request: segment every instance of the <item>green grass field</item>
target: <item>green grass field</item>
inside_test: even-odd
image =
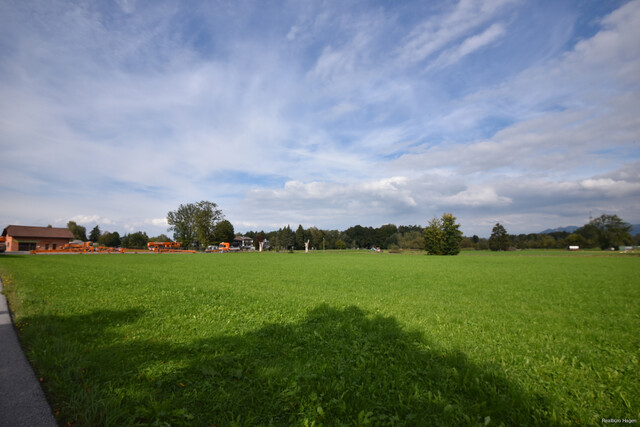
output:
[[[0,256],[0,272],[28,356],[37,371],[61,425],[350,425],[500,425],[601,424],[601,419],[640,419],[640,256],[530,251],[496,255],[471,252],[455,257],[363,253],[160,255],[74,255]]]

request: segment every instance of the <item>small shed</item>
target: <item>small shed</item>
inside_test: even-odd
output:
[[[74,237],[72,232],[67,228],[44,227],[32,226],[10,225],[3,230],[2,236],[5,237],[6,252],[24,251],[37,250],[54,250],[61,246],[70,242]]]

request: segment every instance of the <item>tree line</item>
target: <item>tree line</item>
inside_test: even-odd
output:
[[[609,248],[624,245],[640,245],[640,235],[630,236],[631,226],[615,215],[603,215],[593,220],[571,233],[564,231],[510,235],[500,222],[495,225],[489,238],[463,236],[455,217],[449,212],[438,218],[431,219],[426,226],[385,224],[379,227],[356,225],[342,231],[334,229],[305,228],[300,224],[294,231],[289,225],[273,231],[247,231],[244,236],[252,238],[256,249],[262,241],[268,240],[273,250],[303,250],[307,241],[311,250],[334,249],[379,248],[385,250],[426,250],[429,254],[446,255],[455,255],[463,249],[489,250],[532,249],[550,249],[577,246],[581,248]],[[172,241],[181,242],[184,249],[202,249],[224,241],[232,242],[235,236],[234,226],[224,216],[217,204],[205,200],[195,203],[182,204],[175,210],[167,213],[168,232],[173,232],[173,239],[164,234],[152,237],[141,231],[120,236],[118,232],[101,231],[97,224],[87,236],[85,227],[69,221],[67,225],[77,240],[94,242],[101,246],[144,249],[149,241]]]
[[[153,237],[149,237],[145,232],[141,231],[125,234],[121,236],[118,232],[101,231],[99,225],[96,225],[87,236],[86,227],[79,225],[74,221],[69,221],[66,226],[72,233],[75,240],[89,241],[99,246],[112,247],[121,247],[135,249],[146,249],[149,241],[172,241],[169,237],[163,234]]]
[[[271,248],[279,250],[300,250],[305,249],[305,243],[309,241],[309,248],[313,250],[332,249],[364,248],[368,249],[374,247],[385,249],[424,249],[423,228],[417,225],[403,226],[397,226],[393,224],[387,224],[376,228],[357,225],[342,231],[334,229],[320,229],[316,227],[304,228],[301,224],[294,230],[288,225],[277,230],[267,232],[263,231],[247,231],[244,236],[253,238],[256,245],[261,241],[268,240]]]
[[[513,235],[509,235],[501,224],[496,224],[489,239],[478,239],[476,235],[467,244],[477,249],[507,250],[512,249],[552,249],[567,248],[571,246],[577,246],[583,249],[592,249],[596,248],[605,249],[616,248],[620,246],[640,245],[640,234],[631,235],[632,226],[624,221],[616,215],[603,214],[599,217],[592,219],[586,224],[572,232],[562,231]]]

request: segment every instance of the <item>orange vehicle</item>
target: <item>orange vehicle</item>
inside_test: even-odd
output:
[[[218,249],[220,253],[229,253],[230,249],[230,244],[227,242],[220,242],[219,247],[219,249]]]
[[[84,242],[82,243],[68,243],[63,245],[59,248],[55,249],[45,249],[31,250],[30,252],[31,254],[44,253],[93,253],[94,249],[91,242]]]
[[[158,253],[194,253],[197,251],[189,250],[185,250],[181,249],[181,242],[149,242],[147,246],[150,251]]]
[[[71,243],[63,245],[61,249],[57,250],[60,252],[79,252],[88,253],[93,252],[93,247],[91,242],[83,242],[85,243],[77,244],[73,244]]]

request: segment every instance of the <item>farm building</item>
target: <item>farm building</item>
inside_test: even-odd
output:
[[[42,249],[46,250],[51,249],[55,250],[59,246],[69,243],[73,238],[72,232],[66,228],[42,227],[13,225],[9,225],[3,231],[1,236],[5,237],[6,252],[19,251],[26,251],[38,249]]]

